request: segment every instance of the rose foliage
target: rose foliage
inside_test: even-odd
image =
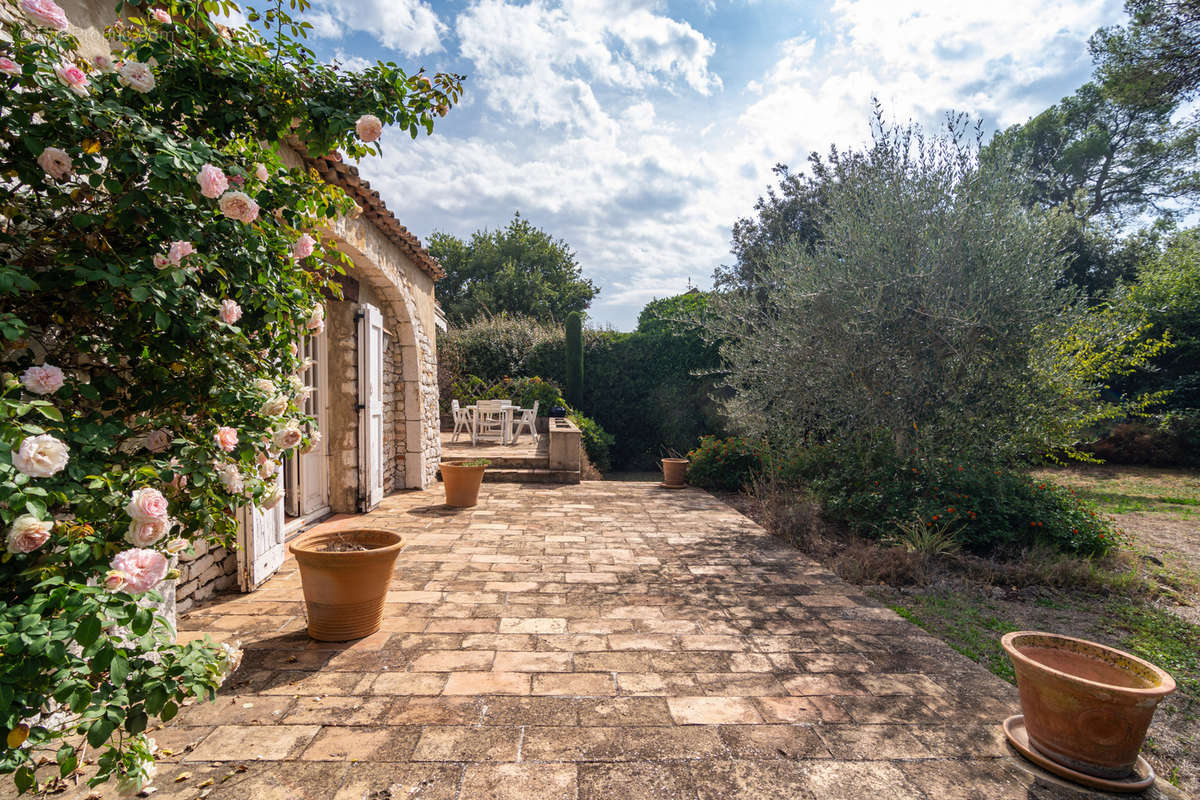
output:
[[[357,211],[344,193],[282,157],[285,140],[313,153],[379,154],[379,134],[390,124],[415,136],[459,99],[460,76],[409,74],[389,63],[350,73],[318,62],[302,42],[307,24],[293,22],[281,4],[262,14],[248,10],[252,26],[226,30],[209,16],[232,5],[182,0],[157,7],[124,5],[122,19],[107,31],[112,57],[82,58],[63,11],[51,0],[2,0],[0,15],[0,334],[4,342],[0,400],[0,522],[4,539],[0,583],[0,773],[12,774],[20,791],[73,774],[89,761],[93,784],[113,779],[126,794],[142,788],[153,777],[153,745],[146,728],[175,715],[187,698],[212,698],[235,655],[205,640],[178,645],[167,620],[154,611],[158,585],[198,539],[227,546],[236,534],[235,508],[251,503],[268,507],[280,501],[279,464],[288,449],[310,446],[317,435],[301,412],[304,364],[297,357],[299,339],[324,327],[323,297],[336,297],[342,258],[323,232],[325,220]]]

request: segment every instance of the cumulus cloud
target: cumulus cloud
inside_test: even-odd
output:
[[[500,0],[477,0],[457,17],[455,26],[463,56],[474,63],[480,86],[486,91],[489,105],[519,124],[593,126],[606,121],[596,91],[605,88],[638,91],[680,82],[704,95],[720,86],[720,79],[708,70],[708,61],[716,46],[687,23],[667,17],[634,0],[535,0],[525,4]]]
[[[962,3],[945,0],[835,0],[828,15],[807,28],[819,34],[761,44],[774,55],[756,72],[740,74],[737,91],[724,90],[711,64],[723,41],[710,39],[663,5],[640,0],[475,0],[453,20],[453,34],[471,77],[466,88],[472,102],[459,127],[400,145],[361,167],[409,228],[426,233],[439,229],[460,235],[503,224],[515,210],[573,245],[587,274],[603,286],[591,310],[595,319],[629,328],[644,301],[686,290],[689,280],[705,286],[715,266],[729,260],[730,227],[771,181],[770,167],[780,161],[800,167],[808,152],[864,142],[872,96],[878,96],[891,116],[936,123],[944,110],[964,110],[996,126],[1020,122],[1074,89],[1090,71],[1085,40],[1098,27],[1121,19],[1120,0],[1012,0],[1007,4]],[[759,4],[744,13],[779,13]],[[384,141],[402,141],[397,132]]]
[[[314,35],[326,38],[338,38],[348,31],[360,31],[371,35],[384,47],[412,56],[438,52],[443,49],[441,38],[447,28],[426,0],[317,0],[305,18],[314,25]]]

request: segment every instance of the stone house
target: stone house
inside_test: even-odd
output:
[[[313,168],[327,181],[342,188],[362,211],[354,216],[339,218],[318,234],[347,256],[353,265],[341,280],[343,297],[326,301],[326,331],[304,342],[305,355],[316,363],[305,375],[311,389],[305,411],[314,417],[322,434],[320,445],[310,453],[286,459],[280,476],[286,500],[271,511],[243,508],[238,550],[202,550],[182,565],[176,596],[180,611],[222,589],[250,591],[271,576],[283,560],[288,539],[326,515],[370,511],[388,492],[424,488],[435,482],[440,455],[436,341],[438,318],[433,285],[444,273],[419,240],[400,223],[354,167],[334,155],[312,156],[297,141],[283,142],[282,157],[289,166]],[[116,18],[114,0],[61,0],[85,57],[109,52],[102,30]]]

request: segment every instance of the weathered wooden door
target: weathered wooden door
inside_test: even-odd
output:
[[[259,586],[274,574],[283,562],[285,554],[284,529],[284,509],[282,503],[277,503],[273,509],[265,510],[250,505],[239,508],[239,583],[242,591],[249,591]],[[277,486],[283,490],[283,472],[282,467],[276,475]]]
[[[382,395],[384,334],[381,311],[370,304],[361,304],[358,337],[358,371],[360,404],[359,415],[359,451],[361,510],[366,512],[378,505],[383,496],[383,400]]]

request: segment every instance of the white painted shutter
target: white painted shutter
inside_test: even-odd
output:
[[[380,309],[368,304],[362,304],[358,334],[360,410],[359,444],[360,484],[363,495],[361,510],[367,511],[378,505],[383,496],[383,413],[382,395],[384,334]]]
[[[282,503],[278,503],[272,510],[263,510],[251,505],[239,508],[239,582],[243,591],[249,591],[259,586],[274,574],[283,562],[286,550],[284,540],[284,509]],[[282,492],[283,472],[282,467],[276,475],[277,484]]]

